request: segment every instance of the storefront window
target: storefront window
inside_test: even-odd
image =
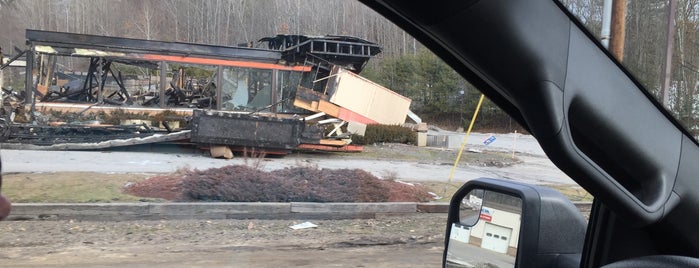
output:
[[[277,95],[280,103],[276,106],[276,112],[283,113],[308,113],[305,110],[298,108],[293,105],[293,100],[297,86],[300,85],[302,77],[302,73],[298,72],[286,71],[279,71],[278,77],[277,88]]]
[[[253,111],[272,104],[272,70],[263,70],[244,68],[227,67],[223,69],[222,86],[222,99],[221,110],[246,111]]]

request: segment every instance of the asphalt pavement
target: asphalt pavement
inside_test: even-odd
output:
[[[237,164],[254,164],[255,159],[236,158],[228,160],[211,158],[208,154],[188,152],[166,153],[160,152],[100,151],[49,151],[27,150],[1,150],[3,173],[48,172],[89,172],[112,173],[166,173],[185,168],[198,169],[205,169]],[[522,163],[507,167],[481,166],[460,166],[454,171],[453,181],[462,182],[481,177],[500,178],[538,184],[575,184],[572,180],[553,165],[545,156],[535,139],[527,135],[516,134],[507,134],[495,135],[496,140],[487,146],[482,144],[482,140],[488,138],[492,134],[474,133],[469,138],[469,148],[479,150],[488,150],[511,151],[515,147],[515,152]],[[305,165],[336,169],[340,168],[363,169],[379,177],[394,176],[407,181],[447,181],[452,167],[444,164],[415,162],[388,159],[378,160],[331,158],[305,158],[296,157],[270,158],[263,159],[259,165],[262,170],[274,170]]]

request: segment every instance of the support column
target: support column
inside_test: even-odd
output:
[[[33,46],[28,52],[26,56],[25,81],[25,104],[28,100],[30,103],[30,120],[33,121],[34,119],[35,104],[36,100],[34,98],[34,89],[35,85],[33,77],[35,51]]]
[[[0,69],[0,90],[4,87],[4,73],[3,69]],[[0,102],[0,106],[2,106],[4,102],[4,93],[0,91]],[[0,65],[4,65],[2,53],[2,49],[0,47]]]
[[[97,67],[97,88],[98,90],[97,95],[98,93],[97,101],[100,105],[103,104],[104,100],[104,96],[103,92],[104,86],[104,82],[103,78],[104,74],[104,59],[102,58],[98,58]]]
[[[212,109],[221,110],[222,105],[223,77],[223,67],[222,65],[218,65],[216,71],[217,72],[216,77],[216,83],[215,96],[214,98],[216,103],[215,106],[211,105],[210,104],[210,109]]]
[[[271,91],[270,98],[271,96],[270,104],[276,104],[270,107],[270,112],[275,113],[277,112],[279,104],[277,104],[276,103],[280,101],[279,90],[280,86],[279,81],[279,70],[274,69],[273,71],[272,69],[271,82]]]
[[[160,106],[161,108],[165,108],[167,104],[166,101],[165,90],[166,92],[167,84],[166,76],[167,70],[167,62],[161,60],[160,65],[160,75],[159,94]]]

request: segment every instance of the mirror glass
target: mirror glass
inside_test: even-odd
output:
[[[517,250],[521,218],[522,203],[520,198],[492,191],[480,189],[474,189],[462,199],[459,211],[459,222],[452,223],[449,239],[449,245],[447,250],[446,267],[514,267]]]

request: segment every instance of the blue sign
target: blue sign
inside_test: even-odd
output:
[[[496,139],[496,137],[494,136],[490,136],[490,137],[483,141],[483,144],[487,146],[488,145],[495,141]]]

